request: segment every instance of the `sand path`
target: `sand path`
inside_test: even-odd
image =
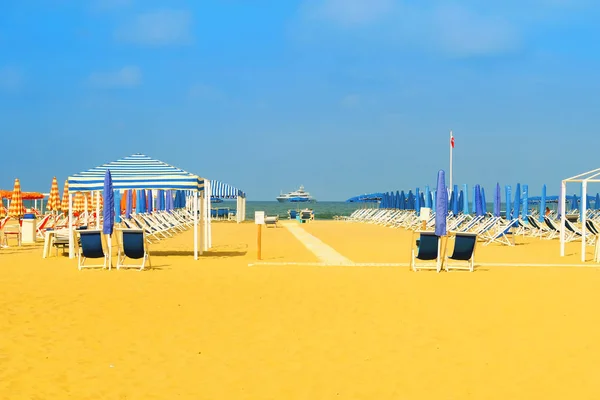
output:
[[[303,229],[296,223],[292,221],[283,221],[281,224],[287,229],[301,242],[323,263],[341,265],[352,264],[352,261],[339,253],[334,249]]]

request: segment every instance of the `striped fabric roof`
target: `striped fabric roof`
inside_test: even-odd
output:
[[[231,199],[239,197],[246,197],[245,193],[238,189],[230,185],[217,181],[211,181],[211,197],[218,198],[227,198]]]
[[[83,191],[102,190],[104,185],[104,178],[106,170],[110,168],[114,189],[169,189],[204,190],[204,178],[192,174],[163,162],[142,154],[136,154],[111,162],[72,176],[68,178],[70,192]]]

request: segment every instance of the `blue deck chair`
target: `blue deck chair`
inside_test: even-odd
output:
[[[104,250],[101,230],[77,230],[76,232],[79,234],[80,240],[78,256],[78,269],[87,268],[96,268],[100,267],[105,268],[111,268],[108,264],[108,253]],[[86,259],[103,259],[103,264],[85,265]]]
[[[146,245],[145,231],[141,229],[119,229],[122,235],[122,239],[119,247],[117,261],[117,271],[121,268],[137,268],[141,271],[145,268],[146,262],[151,266],[150,257]],[[124,264],[127,258],[134,260],[141,260],[141,264]]]
[[[428,231],[421,231],[420,234],[419,242],[416,254],[414,248],[412,249],[411,262],[411,268],[414,272],[420,269],[434,269],[440,273],[442,264],[441,261],[440,250],[441,240],[434,232]]]
[[[451,269],[468,270],[473,273],[474,269],[474,258],[477,239],[477,235],[473,233],[469,233],[457,232],[454,236],[454,247],[452,255],[445,257],[444,264],[445,271],[450,271]]]
[[[288,212],[290,220],[291,219],[296,219],[297,213],[297,211],[295,210],[289,210]]]

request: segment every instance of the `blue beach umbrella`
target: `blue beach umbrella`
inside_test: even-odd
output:
[[[159,210],[164,210],[164,191],[161,189],[159,189],[157,193],[157,205],[156,209]]]
[[[419,188],[416,188],[415,197],[415,209],[417,214],[421,213],[420,212],[421,206],[421,198]]]
[[[421,207],[425,207],[426,202],[425,199],[424,192],[421,192],[420,195],[420,201]]]
[[[407,209],[412,210],[416,209],[415,208],[415,202],[414,195],[411,189],[409,192],[407,198]]]
[[[469,213],[468,196],[468,189],[467,184],[463,184],[464,201],[463,204],[463,214],[467,215],[471,214]]]
[[[172,211],[173,209],[173,194],[171,190],[167,190],[166,193],[166,210],[168,211]]]
[[[446,220],[448,212],[447,207],[447,192],[445,184],[445,174],[443,170],[439,170],[438,175],[436,193],[436,203],[435,226],[435,234],[438,236],[445,236],[447,232],[446,227]]]
[[[152,190],[147,190],[147,211],[151,213],[151,211],[152,213],[154,208],[153,203],[153,199]]]
[[[143,213],[142,200],[142,194],[143,190],[137,190],[136,193],[136,205],[135,209],[137,214]]]
[[[522,198],[522,217],[525,218],[529,215],[528,204],[529,201],[528,196],[528,185],[524,183],[523,187]]]
[[[497,183],[496,188],[494,199],[494,216],[498,217],[500,216],[501,202],[501,191],[499,183]]]
[[[460,190],[458,198],[458,206],[459,210],[463,210],[464,208],[464,197],[463,190]]]
[[[432,208],[432,201],[430,189],[429,185],[426,185],[425,188],[425,200],[426,200],[424,204],[426,204],[426,207],[431,208]]]
[[[512,219],[516,219],[518,218],[520,213],[521,197],[521,190],[520,183],[517,183],[515,191],[514,205],[513,206]]]
[[[451,198],[452,210],[454,215],[458,215],[459,211],[459,201],[458,203],[459,198],[458,185],[453,185],[453,189]]]
[[[126,191],[126,205],[125,216],[126,218],[130,218],[131,216],[133,204],[133,194],[131,189],[130,189]]]
[[[430,191],[427,200],[430,206],[430,208],[433,208],[434,204],[434,199],[432,191]]]
[[[474,201],[476,212],[475,210],[476,216],[483,216],[483,210],[481,192],[480,186],[481,185],[477,184],[474,187]]]
[[[511,195],[511,188],[509,185],[505,186],[505,193],[506,199],[505,208],[506,206],[505,216],[506,220],[510,220],[512,218]]]
[[[453,211],[453,206],[455,199],[454,192],[451,192],[449,198],[449,200],[448,209],[452,211],[454,215],[456,215]]]
[[[481,194],[482,203],[483,213],[486,214],[487,212],[487,205],[484,188],[482,187],[480,188]]]
[[[404,191],[402,190],[400,193],[400,198],[399,202],[400,204],[400,208],[401,210],[405,210],[407,209],[406,204],[406,200]]]
[[[600,210],[600,195],[598,192],[595,198],[595,208],[596,210]]]
[[[106,235],[112,235],[114,229],[115,217],[115,208],[114,193],[112,179],[110,170],[107,169],[105,173],[103,191],[103,233]]]
[[[473,188],[473,200],[471,204],[471,210],[473,214],[476,214],[476,200],[475,185]]]
[[[586,209],[588,210],[592,208],[591,205],[591,198],[593,197],[588,195],[586,198]]]
[[[571,206],[570,210],[573,211],[578,209],[578,199],[576,195],[574,194],[571,199]]]
[[[395,195],[396,199],[395,208],[400,210],[401,209],[401,205],[400,192],[397,190]]]
[[[546,198],[547,194],[546,193],[547,189],[545,183],[542,188],[542,192],[540,201],[540,205],[538,221],[543,223],[544,219],[546,206]]]
[[[119,190],[115,190],[117,191],[114,191],[114,218],[117,223],[121,222],[121,193]]]

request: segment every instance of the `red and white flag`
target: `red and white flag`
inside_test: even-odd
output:
[[[454,136],[451,136],[450,143],[452,148],[454,148],[455,145]]]

